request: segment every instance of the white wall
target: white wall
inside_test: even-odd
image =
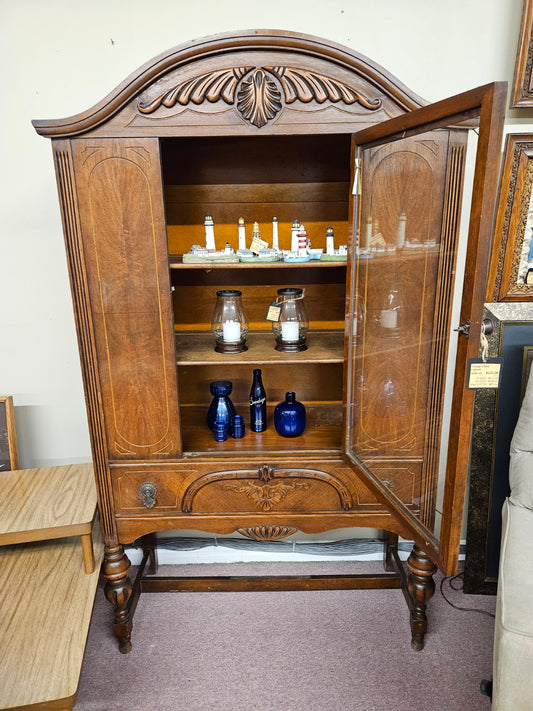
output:
[[[91,456],[50,143],[36,134],[29,121],[33,118],[63,118],[91,107],[145,61],[173,46],[201,36],[234,29],[275,28],[317,35],[351,47],[382,65],[416,93],[431,101],[495,80],[512,80],[522,0],[291,0],[260,2],[205,0],[195,3],[188,0],[45,0],[0,0],[1,131],[2,178],[0,223],[1,253],[1,302],[0,395],[14,395],[21,468],[86,460]],[[514,112],[508,119],[511,130],[531,130],[532,114]]]

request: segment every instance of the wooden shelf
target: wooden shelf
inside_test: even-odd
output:
[[[80,464],[9,471],[2,474],[5,497],[5,503],[0,514],[0,546],[43,540],[49,540],[80,535],[86,572],[91,573],[94,568],[92,537],[93,521],[96,513],[97,499],[92,462]]]
[[[237,413],[245,416],[245,437],[236,440],[230,437],[224,442],[216,442],[213,434],[206,424],[206,408],[187,406],[181,408],[181,420],[184,456],[202,456],[206,454],[226,455],[231,456],[296,452],[301,455],[312,454],[339,454],[341,450],[342,434],[342,403],[306,404],[307,423],[305,431],[301,436],[293,438],[283,437],[276,432],[273,422],[274,407],[267,407],[267,430],[261,433],[250,432],[249,424],[248,408],[236,406]]]
[[[74,707],[79,678],[100,570],[104,546],[98,523],[94,528],[94,542],[96,566],[90,575],[83,571],[81,549],[78,537],[68,537],[50,542],[45,541],[0,547],[0,587],[2,591],[2,615],[0,619],[0,635],[2,642],[0,649],[0,708],[27,710],[61,709],[65,711]]]
[[[214,352],[214,338],[211,332],[181,332],[176,334],[176,353],[178,365],[223,365],[250,364],[254,363],[263,364],[267,362],[280,363],[342,363],[344,358],[344,331],[311,331],[308,335],[308,350],[291,354],[274,350],[275,340],[272,332],[249,332],[247,339],[248,350],[238,354],[222,354]]]
[[[301,262],[293,263],[281,261],[275,262],[234,262],[236,263],[220,262],[183,263],[182,255],[171,254],[169,257],[169,265],[171,269],[259,269],[272,269],[317,268],[346,267],[347,261],[333,261],[311,260],[307,262]]]

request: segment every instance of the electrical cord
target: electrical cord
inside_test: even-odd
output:
[[[474,612],[485,615],[492,618],[495,618],[495,614],[481,609],[465,607],[459,606],[450,601],[444,593],[443,585],[445,581],[449,581],[450,588],[455,591],[461,591],[463,588],[462,582],[465,574],[461,572],[454,576],[443,578],[440,583],[440,592],[445,601],[452,607],[460,611],[470,612]],[[461,585],[457,586],[454,586],[455,580],[461,580]]]

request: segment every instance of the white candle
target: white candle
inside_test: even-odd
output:
[[[281,337],[283,341],[297,341],[299,338],[299,322],[294,321],[281,322]]]
[[[399,218],[397,237],[397,248],[402,249],[405,243],[406,229],[406,219],[407,219],[405,214],[401,214]]]
[[[241,329],[240,322],[231,320],[223,322],[223,342],[239,342],[241,335]]]
[[[380,321],[382,328],[393,329],[397,327],[397,311],[394,309],[389,309],[385,310],[382,310],[380,316]]]

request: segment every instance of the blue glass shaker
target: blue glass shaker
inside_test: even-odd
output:
[[[245,431],[244,418],[240,415],[235,415],[232,421],[231,428],[231,436],[235,439],[239,439],[244,437]]]
[[[277,432],[281,435],[287,437],[295,437],[302,434],[306,425],[306,413],[304,405],[296,400],[294,392],[287,392],[285,400],[277,404],[274,411],[274,425]]]
[[[231,422],[235,415],[235,408],[229,396],[233,390],[231,381],[219,380],[210,383],[210,391],[213,396],[213,399],[209,407],[207,415],[207,424],[210,429],[215,431],[215,423],[224,424],[226,430],[230,430]]]

